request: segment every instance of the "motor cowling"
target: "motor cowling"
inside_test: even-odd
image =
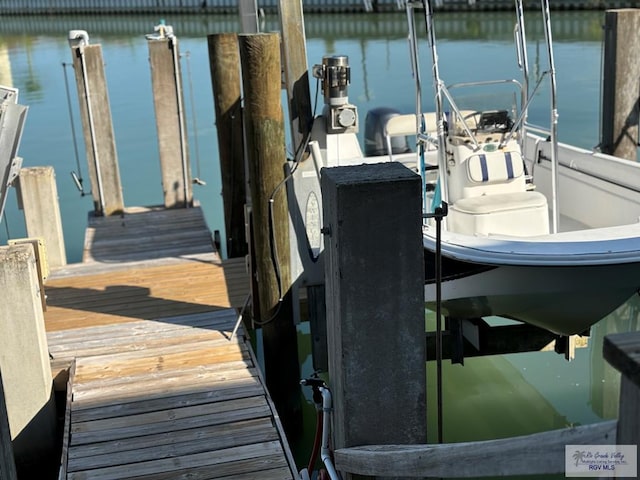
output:
[[[369,111],[366,116],[365,123],[365,131],[364,148],[366,156],[379,156],[388,154],[386,142],[384,133],[386,124],[389,119],[400,114],[400,112],[394,109],[386,107],[379,107]],[[406,137],[391,137],[391,143],[392,153],[395,154],[407,153],[411,151]]]

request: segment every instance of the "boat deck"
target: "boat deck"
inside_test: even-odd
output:
[[[47,307],[45,318],[53,373],[59,386],[68,377],[67,399],[61,479],[205,479],[226,477],[279,479],[295,477],[295,466],[274,407],[257,366],[256,360],[241,328],[233,336],[238,307],[244,303],[248,282],[242,261],[221,262],[205,232],[206,226],[197,211],[150,210],[134,214],[131,223],[126,213],[119,221],[94,219],[87,233],[85,262],[58,270],[46,283]],[[174,239],[178,233],[173,222],[180,211],[187,214],[192,235],[201,238],[182,253]],[[115,249],[109,249],[109,234]],[[124,235],[113,234],[114,228]]]

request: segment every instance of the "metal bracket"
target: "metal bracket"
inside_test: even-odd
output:
[[[0,86],[0,220],[1,220],[6,201],[8,188],[10,187],[19,173],[22,163],[22,159],[17,154],[19,144],[26,116],[27,107],[17,104],[18,92],[15,88]]]
[[[15,157],[11,163],[9,167],[8,177],[6,187],[10,187],[18,176],[20,170],[22,166],[23,160],[21,157]]]

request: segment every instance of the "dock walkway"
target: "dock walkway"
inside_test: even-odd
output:
[[[132,210],[118,218],[92,219],[87,234],[85,262],[58,270],[46,283],[47,305],[45,316],[53,373],[58,385],[68,378],[67,403],[61,479],[209,479],[225,477],[279,479],[295,477],[295,466],[274,407],[264,385],[254,355],[241,330],[231,337],[237,318],[236,308],[243,303],[248,281],[241,261],[221,262],[214,249],[200,210],[170,210],[156,209]]]

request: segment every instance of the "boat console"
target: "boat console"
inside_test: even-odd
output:
[[[519,143],[514,136],[504,144],[514,124],[506,110],[485,111],[462,111],[449,129],[447,136],[447,175],[449,211],[448,229],[453,232],[474,235],[488,235],[495,234],[520,236],[543,235],[549,233],[548,204],[544,195],[531,189],[526,180],[526,173]]]

